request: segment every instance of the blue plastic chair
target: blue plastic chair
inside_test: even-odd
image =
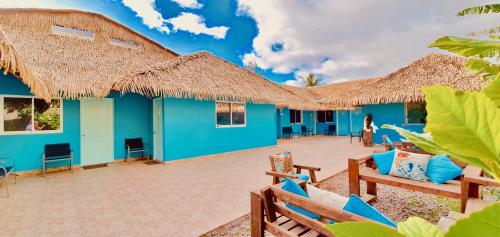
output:
[[[11,158],[0,158],[0,177],[4,179],[4,181],[6,188],[7,197],[9,197],[8,178],[11,173],[15,174],[14,175],[14,179],[15,183],[17,183],[17,179],[15,173],[15,159]]]

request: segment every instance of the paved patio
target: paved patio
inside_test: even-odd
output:
[[[50,173],[44,178],[40,176],[23,176],[17,179],[19,183],[10,185],[12,195],[8,198],[4,197],[4,187],[0,185],[0,229],[3,236],[190,236],[197,236],[245,214],[249,212],[249,191],[260,188],[271,183],[271,178],[263,174],[269,167],[268,154],[288,150],[292,152],[295,163],[321,167],[318,178],[323,179],[347,168],[347,158],[371,152],[375,148],[365,148],[357,142],[350,144],[347,137],[316,137],[280,141],[278,146],[232,153],[206,158],[184,160],[163,165],[147,165],[141,162],[114,165],[109,167],[87,170],[78,170],[73,173],[65,172]]]

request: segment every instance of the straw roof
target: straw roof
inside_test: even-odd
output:
[[[424,95],[421,91],[421,88],[435,85],[443,85],[450,86],[458,90],[479,90],[486,85],[485,81],[465,69],[466,59],[462,57],[433,53],[417,60],[408,65],[393,72],[384,77],[341,83],[337,83],[313,89],[317,93],[323,97],[318,101],[331,106],[344,107],[353,107],[365,104],[375,104],[405,102],[416,102],[424,100]]]
[[[103,97],[108,95],[119,76],[141,68],[174,58],[177,54],[147,38],[112,20],[99,14],[73,10],[23,9],[0,9],[0,66],[5,72],[16,76],[24,83],[30,87],[33,94],[48,99],[61,96],[65,98],[92,97]],[[94,35],[90,38],[80,37],[76,35],[65,35],[54,31],[54,27],[61,27]],[[113,41],[126,44],[113,44]],[[127,42],[132,47],[127,47]]]

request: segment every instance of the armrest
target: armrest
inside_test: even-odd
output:
[[[299,168],[309,170],[320,171],[321,169],[322,168],[307,166],[294,164],[293,167],[295,168]]]
[[[297,178],[297,175],[294,175],[280,172],[272,171],[266,171],[266,175],[269,175],[274,177],[283,178]]]
[[[481,175],[482,171],[480,168],[473,166],[469,165],[464,168],[463,175],[463,181],[471,183],[473,183],[486,186],[493,186],[500,187],[500,184],[494,179],[486,177],[482,177]]]
[[[349,158],[350,161],[353,161],[358,163],[359,164],[364,163],[362,162],[366,162],[374,159],[372,157],[371,155],[367,155],[369,156],[365,156],[356,158]]]

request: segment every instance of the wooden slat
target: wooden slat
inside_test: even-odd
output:
[[[430,182],[424,181],[419,181],[390,176],[388,175],[382,175],[376,170],[369,168],[360,168],[359,172],[360,174],[360,179],[370,182],[374,182],[391,186],[403,188],[407,189],[426,193],[435,194],[452,198],[460,198],[461,190],[460,181],[453,180],[449,183],[443,184],[435,184]]]
[[[279,225],[282,228],[287,230],[288,231],[294,228],[296,226],[300,224],[296,222],[295,221],[290,219],[290,221],[285,222]],[[279,223],[275,222],[273,222],[277,224]]]
[[[375,201],[376,200],[376,196],[375,195],[367,194],[363,194],[361,197],[361,199],[368,203],[371,203]]]
[[[283,228],[276,223],[272,223],[267,221],[265,221],[266,230],[268,231],[273,235],[277,237],[293,237],[288,231],[288,230]]]
[[[323,228],[324,224],[324,223],[320,222],[320,221],[309,218],[290,209],[284,206],[276,205],[275,208],[278,212],[286,216],[302,226],[303,226],[303,228],[299,227],[295,226],[297,227],[293,228],[294,231],[291,233],[294,233],[298,235],[304,232],[308,229],[312,229],[326,236],[331,236],[327,230]]]
[[[307,233],[305,233],[299,237],[317,237],[321,236],[320,234],[313,230],[308,231]]]

